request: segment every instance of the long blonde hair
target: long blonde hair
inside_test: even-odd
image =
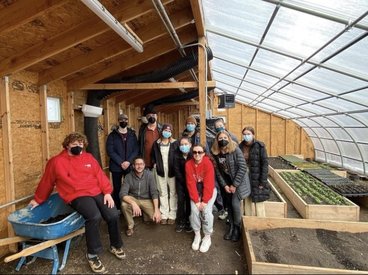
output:
[[[238,144],[232,140],[231,135],[225,130],[217,133],[214,141],[211,148],[211,151],[213,155],[217,155],[221,153],[221,152],[220,148],[218,144],[218,139],[219,135],[224,133],[228,137],[229,143],[229,144],[224,147],[224,151],[227,153],[231,153],[235,151]]]

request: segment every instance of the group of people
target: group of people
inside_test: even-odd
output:
[[[228,228],[224,235],[225,240],[239,241],[241,234],[241,202],[245,200],[245,212],[252,216],[252,203],[256,203],[256,215],[264,215],[264,208],[261,203],[268,199],[270,190],[267,181],[267,152],[264,144],[254,139],[255,133],[253,128],[247,127],[242,130],[243,140],[239,143],[235,136],[225,129],[224,121],[220,118],[215,122],[216,136],[205,144],[201,144],[196,119],[192,116],[187,117],[185,128],[178,140],[172,137],[173,128],[170,123],[161,124],[157,120],[157,113],[152,109],[145,109],[143,117],[146,123],[142,123],[138,135],[129,125],[129,118],[124,113],[118,116],[118,124],[107,137],[106,150],[109,157],[109,167],[112,179],[112,184],[93,156],[85,151],[88,141],[84,135],[76,132],[69,134],[63,141],[63,151],[49,160],[30,206],[35,207],[46,201],[55,186],[61,198],[84,217],[87,249],[86,257],[93,272],[102,273],[106,271],[98,255],[103,250],[99,234],[99,225],[102,218],[107,222],[110,244],[109,251],[120,259],[125,258],[120,230],[119,211],[123,214],[127,224],[126,235],[131,237],[134,233],[134,217],[143,216],[144,221],[165,224],[176,224],[176,231],[194,232],[192,250],[199,250],[204,253],[210,249],[214,220],[213,210],[215,205],[217,209],[227,214]],[[204,235],[202,239],[201,230]]]

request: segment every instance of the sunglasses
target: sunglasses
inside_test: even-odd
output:
[[[193,151],[193,154],[201,154],[205,152],[202,151]]]

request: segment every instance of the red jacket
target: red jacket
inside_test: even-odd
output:
[[[194,203],[200,202],[197,187],[197,182],[203,181],[203,193],[202,202],[207,203],[212,197],[215,186],[215,182],[214,167],[212,162],[208,156],[204,156],[201,162],[196,167],[194,159],[188,160],[185,165],[186,181],[187,186],[190,198]]]
[[[70,156],[66,150],[63,151],[49,160],[44,173],[37,187],[34,198],[39,204],[46,201],[55,186],[61,198],[67,203],[68,203],[78,197],[85,196],[95,196],[101,193],[106,194],[110,194],[112,191],[112,186],[108,178],[105,174],[96,160],[91,154],[84,151],[81,155],[75,156]]]

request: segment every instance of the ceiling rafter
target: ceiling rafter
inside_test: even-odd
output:
[[[102,21],[97,17],[93,17],[76,26],[48,39],[20,52],[16,55],[12,56],[0,61],[0,76],[10,74],[26,68],[76,45],[110,30],[110,28]],[[124,16],[124,23],[140,16],[152,8],[152,5],[147,1],[132,0],[130,1],[124,1],[122,6],[115,9],[112,14],[117,17]]]
[[[52,9],[64,4],[68,1],[66,0],[44,0],[30,1],[17,1],[5,9],[0,10],[0,34],[11,31],[18,27],[31,21],[42,14],[47,12]]]
[[[131,49],[125,54],[111,60],[107,63],[100,63],[93,71],[77,77],[66,82],[69,90],[74,90],[79,89],[89,84],[94,83],[101,80],[113,75],[117,74],[124,70],[128,69],[167,53],[176,48],[172,41],[167,34],[166,37],[160,38],[158,43],[158,41],[154,40],[150,42],[145,45],[145,51],[142,53],[137,53]],[[183,43],[189,43],[197,38],[195,31],[191,28],[186,27],[185,30],[180,30],[180,33]]]
[[[95,64],[125,53],[131,49],[125,42],[120,39],[116,39],[107,47],[104,45],[84,54],[72,58],[58,65],[40,72],[39,81],[39,85],[43,85],[47,83],[67,76],[92,66]],[[141,28],[137,31],[137,34],[145,44],[153,40],[161,37],[165,35],[164,27],[152,28],[152,25],[156,25],[160,20],[157,20],[148,25]],[[175,13],[173,23],[177,30],[191,24],[191,19],[190,10],[186,10],[179,13]]]

